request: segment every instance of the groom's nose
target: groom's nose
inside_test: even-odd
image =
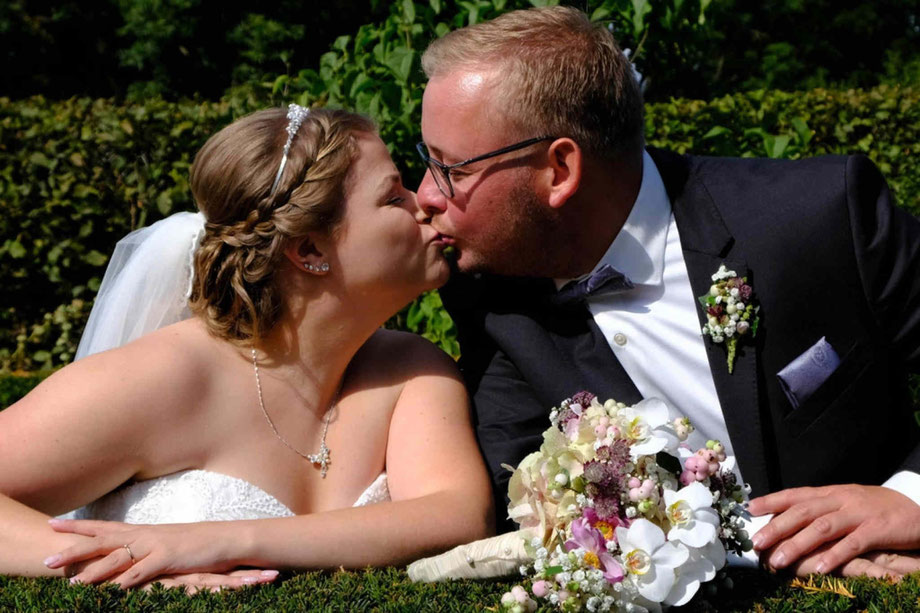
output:
[[[419,208],[419,215],[424,219],[429,219],[446,211],[447,207],[447,199],[441,192],[431,175],[431,170],[425,172],[417,191],[417,197]]]

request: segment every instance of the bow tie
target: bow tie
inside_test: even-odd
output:
[[[630,290],[634,288],[634,284],[622,273],[607,264],[604,264],[595,271],[581,280],[569,282],[555,294],[551,297],[551,301],[556,305],[563,306],[574,304],[584,300],[589,296],[599,294],[611,294]]]

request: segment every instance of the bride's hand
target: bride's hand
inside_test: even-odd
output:
[[[55,531],[79,534],[93,538],[83,543],[73,546],[49,558],[45,563],[50,568],[70,566],[82,561],[95,559],[71,578],[71,582],[95,583],[110,581],[124,588],[143,585],[160,577],[196,573],[223,573],[236,567],[230,549],[233,539],[227,536],[218,522],[190,524],[174,524],[145,526],[94,520],[55,520],[49,522]],[[253,577],[271,581],[278,574],[274,571],[266,571],[267,575],[246,575],[238,579],[240,585],[255,583]]]
[[[255,585],[265,583],[271,583],[278,575],[278,571],[263,571],[255,569],[233,571],[225,574],[205,573],[196,573],[161,576],[141,586],[143,590],[148,591],[152,589],[155,584],[160,584],[167,588],[182,588],[189,596],[201,591],[217,592],[227,589],[236,589],[250,585]]]

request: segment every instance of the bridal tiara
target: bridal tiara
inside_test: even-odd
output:
[[[287,118],[290,120],[286,128],[288,137],[283,149],[283,154],[279,168],[270,191],[270,195],[274,194],[278,186],[288,159],[288,156],[293,139],[303,122],[305,118],[309,115],[310,109],[291,102],[288,108]]]

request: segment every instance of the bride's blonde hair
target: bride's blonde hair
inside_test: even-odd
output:
[[[374,133],[375,127],[368,118],[341,110],[312,109],[293,138],[284,172],[274,193],[269,193],[281,161],[288,122],[285,109],[268,109],[243,117],[211,137],[196,155],[191,170],[191,191],[198,207],[206,218],[205,232],[194,258],[194,280],[188,305],[215,336],[244,346],[262,337],[275,325],[281,312],[282,302],[275,274],[283,259],[283,249],[290,241],[314,232],[332,233],[341,219],[347,173],[357,155],[356,133]]]

